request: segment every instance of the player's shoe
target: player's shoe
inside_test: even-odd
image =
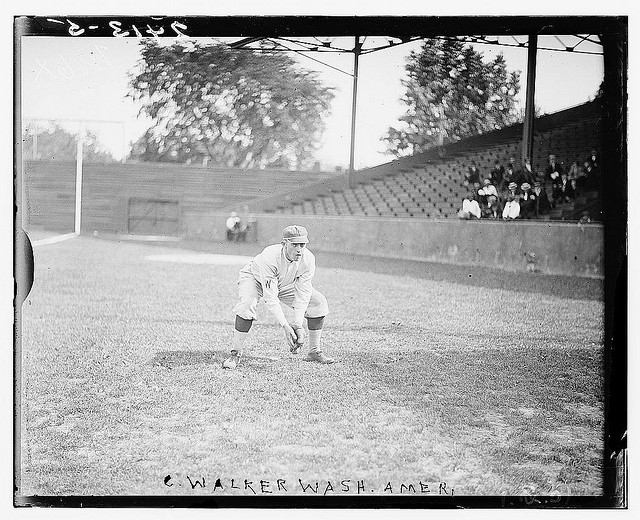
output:
[[[229,357],[223,362],[222,367],[224,369],[230,369],[232,370],[236,368],[240,362],[241,356],[237,351],[233,350],[231,352],[231,356]]]
[[[310,351],[306,357],[305,361],[315,362],[323,364],[330,364],[335,362],[334,358],[325,355],[324,353],[316,351]]]
[[[299,353],[302,346],[302,344],[296,343],[294,345],[290,346],[290,352],[295,355]]]

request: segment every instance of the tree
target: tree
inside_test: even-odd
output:
[[[518,117],[515,97],[519,91],[519,72],[508,72],[502,54],[497,55],[493,61],[483,62],[483,55],[457,39],[425,39],[420,52],[412,51],[407,59],[406,70],[409,76],[401,82],[407,91],[401,100],[408,108],[406,114],[399,118],[401,125],[397,128],[391,126],[382,140],[387,146],[387,152],[398,157],[413,154],[467,137],[504,127],[517,121]]]
[[[77,156],[77,137],[59,125],[55,123],[44,128],[34,125],[28,125],[23,141],[23,158],[30,160],[36,159],[44,160],[75,161]],[[100,162],[105,163],[116,162],[111,153],[103,148],[96,134],[88,130],[84,132],[83,149],[83,160],[87,162]]]
[[[130,78],[130,97],[142,104],[141,112],[153,119],[154,123],[133,147],[132,157],[147,161],[201,161],[207,156],[214,165],[244,168],[280,167],[301,169],[313,164],[313,155],[324,128],[323,117],[328,114],[333,96],[332,89],[322,85],[314,73],[299,67],[294,60],[284,54],[271,51],[234,50],[223,44],[207,45],[191,42],[187,46],[179,43],[168,46],[143,41],[138,69]]]

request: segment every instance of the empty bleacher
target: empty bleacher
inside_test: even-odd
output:
[[[244,170],[228,168],[209,168],[179,164],[155,163],[84,163],[82,175],[82,213],[83,229],[113,231],[118,221],[126,221],[128,202],[131,198],[176,202],[182,211],[202,213],[240,208],[256,199],[286,192],[306,184],[337,176],[335,172],[313,172],[278,170]],[[28,226],[37,226],[55,230],[68,231],[74,229],[76,168],[75,162],[48,161],[25,161],[25,198]]]

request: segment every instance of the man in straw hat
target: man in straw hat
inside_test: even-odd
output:
[[[326,364],[333,363],[334,359],[324,354],[320,347],[320,342],[324,319],[328,312],[327,299],[311,285],[315,272],[315,256],[305,247],[309,241],[307,231],[303,226],[293,225],[286,227],[283,231],[281,243],[268,246],[240,271],[238,282],[240,300],[234,308],[235,318],[235,326],[231,356],[224,361],[222,367],[228,369],[235,369],[240,362],[243,352],[243,347],[253,322],[256,318],[256,310],[259,299],[263,298],[266,306],[271,312],[282,327],[291,352],[297,354],[306,337],[303,320],[306,316],[308,328],[309,352],[305,360]],[[292,308],[294,318],[291,324],[287,321],[280,302]]]

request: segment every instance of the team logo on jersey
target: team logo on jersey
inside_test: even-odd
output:
[[[270,289],[273,281],[273,279],[268,279],[265,281],[265,285],[267,289]]]

